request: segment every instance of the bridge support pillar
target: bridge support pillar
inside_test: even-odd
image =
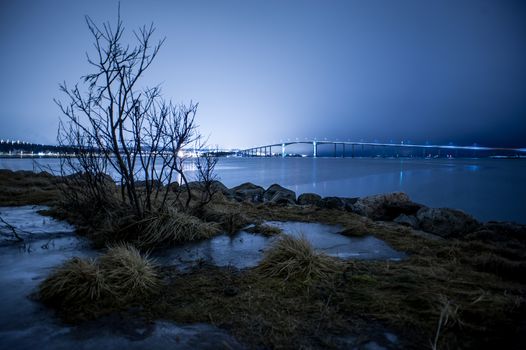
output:
[[[345,158],[345,143],[342,143],[342,149],[343,147],[342,152],[342,158]]]
[[[315,141],[313,141],[313,157],[316,158],[317,156],[317,142]]]
[[[282,157],[285,157],[285,145],[286,144],[282,143]]]
[[[336,157],[337,144],[335,142],[334,145],[334,157]]]
[[[354,158],[355,156],[355,144],[352,144],[352,148],[351,157]]]

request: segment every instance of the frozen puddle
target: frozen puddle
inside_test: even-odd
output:
[[[233,235],[222,234],[207,240],[183,245],[156,252],[155,256],[162,265],[174,265],[184,269],[200,262],[206,262],[218,266],[232,266],[238,268],[255,267],[261,260],[265,249],[277,238],[263,236],[242,231]],[[314,248],[329,255],[345,259],[380,260],[398,261],[404,259],[406,255],[393,249],[383,241],[372,236],[360,237],[349,237],[339,234],[341,227],[315,223],[270,221],[265,224],[281,228],[285,234],[296,236],[304,235],[310,241]]]
[[[56,220],[52,218],[38,214],[39,211],[49,209],[47,206],[22,206],[20,207],[0,207],[0,217],[6,222],[17,229],[22,237],[29,235],[36,235],[70,233],[75,231],[74,227],[65,222]],[[0,222],[0,232],[4,235],[10,235],[11,231],[4,222]]]
[[[98,321],[99,326],[92,326],[71,327],[52,324],[32,325],[25,329],[17,331],[0,331],[0,345],[6,349],[30,349],[34,348],[56,350],[83,349],[87,350],[112,349],[157,349],[161,350],[168,349],[244,349],[233,337],[215,327],[205,324],[198,324],[183,326],[178,326],[172,323],[160,321],[151,326],[151,330],[144,328],[130,329],[124,333],[116,329],[116,324],[106,324],[104,320]]]
[[[204,262],[219,266],[233,266],[239,268],[244,268],[256,266],[263,256],[263,249],[269,244],[270,238],[242,231],[233,235],[221,234],[210,239],[192,243],[188,243],[183,245],[157,251],[154,255],[157,262],[163,265],[174,265],[182,269],[186,269],[200,262]]]
[[[383,241],[372,236],[358,237],[350,237],[339,234],[342,229],[341,227],[321,224],[317,223],[293,222],[282,222],[275,221],[266,223],[269,225],[278,227],[287,234],[298,237],[303,236],[308,239],[314,248],[329,255],[345,259],[378,260],[389,260],[398,261],[406,257],[404,253],[396,251]]]
[[[24,243],[4,242],[0,247],[0,349],[94,349],[167,349],[171,348],[184,349],[241,349],[241,345],[227,333],[213,326],[204,324],[190,325],[179,325],[168,322],[158,322],[148,325],[130,320],[101,319],[75,327],[62,324],[51,310],[29,298],[37,289],[38,284],[57,266],[73,256],[85,257],[96,256],[97,252],[91,249],[86,241],[73,234],[74,228],[67,224],[40,215],[36,212],[48,208],[40,206],[28,206],[24,207],[0,207],[1,217],[11,225],[24,232],[31,237]],[[0,224],[0,229],[2,234],[11,232]]]

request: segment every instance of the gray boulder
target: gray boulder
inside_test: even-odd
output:
[[[263,187],[247,182],[240,185],[232,188],[230,191],[235,200],[239,201],[262,202],[263,198],[263,195],[265,191]]]
[[[161,181],[157,180],[149,180],[148,183],[153,189],[159,189],[163,186]],[[136,187],[146,187],[147,183],[145,180],[139,180],[141,181],[136,181],[135,184]]]
[[[411,201],[408,202],[389,202],[385,203],[383,207],[382,220],[393,220],[401,215],[415,216],[418,211],[425,206]]]
[[[357,197],[340,197],[340,199],[344,202],[345,206],[345,209],[348,211],[352,211],[355,203],[357,202],[359,198]]]
[[[221,182],[217,180],[213,180],[211,184],[211,188],[213,192],[220,192],[224,195],[227,196],[231,194],[231,191]]]
[[[172,182],[167,185],[167,187],[168,187],[170,191],[175,192],[177,192],[178,191],[180,186],[178,182]]]
[[[231,193],[229,189],[223,184],[220,181],[214,180],[210,182],[210,189],[213,193],[217,193],[221,192],[223,194],[227,196]],[[205,182],[201,181],[193,181],[188,183],[188,185],[191,190],[195,190],[202,191],[205,189]]]
[[[203,184],[201,182],[197,181],[191,181],[187,183],[188,188],[191,190],[199,190],[199,191],[203,188]],[[184,183],[180,186],[183,188],[185,187]]]
[[[294,191],[285,188],[277,184],[272,184],[263,194],[263,201],[272,203],[277,204],[296,204],[296,195]]]
[[[357,198],[334,197],[325,197],[323,198],[317,202],[317,204],[320,208],[333,209],[345,210],[352,211],[353,205],[357,200]]]
[[[318,203],[322,198],[320,195],[313,193],[303,193],[298,197],[297,202],[300,205],[317,205]]]
[[[424,207],[419,210],[416,215],[419,226],[422,230],[444,237],[460,237],[476,230],[482,225],[470,215],[458,210],[446,208],[430,208]]]
[[[402,214],[411,214],[409,209],[405,212],[402,210],[397,212],[394,208],[405,208],[405,206],[409,206],[414,209],[411,201],[407,194],[400,192],[392,192],[394,193],[380,194],[359,198],[353,206],[353,211],[359,214],[370,218],[374,220],[391,220]]]
[[[318,202],[318,206],[322,208],[329,209],[345,209],[345,203],[341,198],[337,197],[324,197]]]
[[[294,205],[296,204],[295,200],[292,199],[289,194],[282,192],[278,192],[267,202],[273,204],[290,205]]]
[[[402,225],[414,228],[418,228],[418,221],[416,217],[412,215],[401,214],[393,220],[395,222]]]

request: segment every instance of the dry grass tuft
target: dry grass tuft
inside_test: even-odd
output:
[[[243,213],[239,205],[231,205],[214,203],[206,206],[198,216],[207,222],[214,222],[218,224],[220,228],[228,233],[235,233],[242,229],[251,223],[251,222]]]
[[[279,235],[283,233],[283,230],[278,227],[265,224],[257,224],[245,230],[247,231],[247,232],[259,234],[266,236],[274,236]]]
[[[105,281],[108,287],[108,291],[117,298],[123,301],[130,300],[134,300],[148,295],[158,289],[159,285],[158,275],[154,265],[147,255],[141,255],[139,251],[134,247],[128,244],[117,244],[119,245],[110,246],[106,254],[100,257],[99,264],[103,272]]]
[[[473,258],[473,265],[477,270],[494,274],[504,279],[513,280],[522,282],[526,281],[526,261],[514,261],[492,253],[486,253]]]
[[[435,336],[433,341],[430,341],[431,349],[433,350],[437,350],[439,349],[438,345],[441,333],[444,329],[452,323],[458,322],[458,306],[454,306],[448,298],[443,295],[439,295],[440,309],[440,314],[439,319],[437,325]]]
[[[288,235],[283,235],[280,239],[276,241],[270,249],[265,252],[263,261],[259,264],[258,269],[264,276],[271,277],[284,277],[285,280],[294,279],[300,279],[304,282],[308,282],[314,279],[326,279],[335,273],[341,270],[342,264],[336,259],[315,251],[309,242],[305,237],[296,238]]]
[[[194,216],[171,209],[169,209],[164,212],[152,214],[151,216],[143,220],[142,224],[144,225],[138,239],[139,246],[157,246],[163,243],[169,244],[199,240],[209,238],[218,233],[218,229],[216,225],[210,223],[206,223]]]
[[[141,302],[159,290],[160,286],[160,280],[155,266],[146,256],[142,256],[136,248],[126,244],[121,244],[110,247],[105,255],[101,256],[98,260],[75,258],[69,260],[59,267],[47,278],[40,284],[38,295],[41,301],[56,308],[66,319],[73,320],[95,317],[103,313],[118,310],[136,302]]]
[[[103,274],[95,260],[82,259],[75,257],[66,262],[61,266],[49,277],[41,284],[39,292],[42,300],[53,304],[57,303],[68,304],[86,304],[101,298],[107,289]]]

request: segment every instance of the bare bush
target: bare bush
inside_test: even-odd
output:
[[[125,28],[119,14],[115,27],[107,22],[99,26],[86,16],[86,22],[94,40],[94,54],[86,56],[94,71],[82,77],[81,82],[70,88],[65,82],[59,87],[66,97],[65,101],[55,100],[64,115],[58,134],[58,140],[61,145],[74,146],[76,153],[74,159],[66,159],[67,171],[82,174],[81,182],[87,188],[80,194],[100,202],[108,201],[105,174],[112,169],[117,175],[120,186],[120,201],[131,207],[138,218],[144,218],[148,212],[163,210],[167,203],[169,189],[158,184],[169,183],[178,176],[187,185],[183,169],[184,158],[181,154],[182,150],[199,139],[195,118],[197,104],[175,104],[162,98],[160,86],[149,88],[140,86],[141,79],[154,60],[165,40],[153,41],[155,30],[153,25],[143,27],[133,33],[135,44],[124,43]]]
[[[218,190],[214,184],[218,179],[215,172],[215,167],[218,161],[218,157],[214,153],[206,152],[202,156],[198,157],[196,161],[197,173],[197,177],[198,181],[201,185],[201,190],[199,202],[199,206],[202,208],[212,200],[215,194]]]

